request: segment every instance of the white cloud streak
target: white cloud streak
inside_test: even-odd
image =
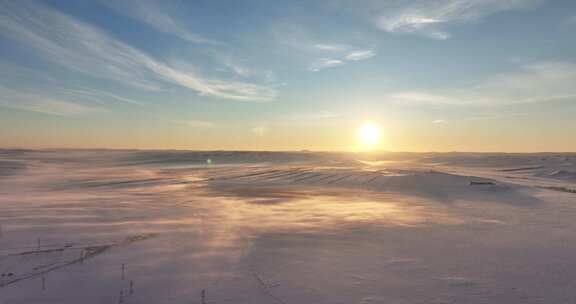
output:
[[[311,70],[314,71],[319,71],[323,69],[335,67],[345,64],[345,62],[344,61],[339,59],[321,58],[316,62],[312,65]]]
[[[0,8],[0,33],[33,49],[47,60],[68,68],[94,77],[106,79],[148,90],[160,90],[166,82],[179,85],[197,92],[202,95],[235,100],[258,101],[269,101],[275,99],[276,91],[271,87],[250,83],[217,79],[210,79],[189,71],[183,71],[167,65],[152,58],[140,51],[109,36],[96,28],[47,7],[27,2],[17,2],[5,1]]]
[[[351,62],[366,60],[372,58],[377,54],[373,50],[367,49],[358,49],[356,50],[349,51],[335,58],[322,58],[314,62],[311,66],[310,70],[316,72],[324,69],[331,68],[344,65]]]
[[[69,89],[64,89],[64,87],[61,91],[68,94],[82,96],[86,98],[90,98],[95,100],[100,103],[109,101],[113,101],[127,103],[137,105],[142,105],[141,102],[134,100],[135,99],[128,98],[107,92],[99,90],[87,88]]]
[[[350,49],[350,46],[346,45],[338,44],[330,44],[318,43],[320,44],[315,44],[314,47],[315,48],[322,51],[341,52]]]
[[[435,39],[441,40],[448,39],[450,35],[446,28],[456,24],[462,24],[478,22],[490,15],[506,11],[530,8],[542,1],[539,0],[418,0],[414,1],[391,1],[381,2],[380,11],[374,21],[377,27],[387,32],[405,34],[420,34]]]
[[[377,54],[372,50],[358,50],[352,52],[348,54],[344,57],[346,60],[353,61],[359,61],[368,59],[373,57]]]
[[[360,43],[354,44],[346,42],[344,39],[328,42],[321,38],[315,37],[308,31],[298,26],[292,26],[285,27],[279,27],[272,31],[279,45],[286,46],[291,49],[291,56],[295,55],[308,64],[307,70],[317,72],[325,69],[332,68],[372,58],[377,55],[369,43]]]
[[[124,0],[120,1],[102,0],[103,3],[117,11],[149,26],[160,32],[178,37],[183,40],[193,43],[201,44],[218,45],[223,43],[205,37],[189,30],[182,21],[174,16],[178,14],[177,8],[168,6],[167,1],[147,0]]]
[[[518,71],[500,75],[481,82],[475,86],[467,88],[457,88],[434,93],[418,91],[402,92],[393,93],[387,96],[388,100],[398,103],[405,104],[459,105],[506,105],[576,99],[576,64],[569,62],[537,62],[521,66]]]
[[[0,106],[16,109],[61,116],[68,116],[96,112],[102,112],[106,110],[101,107],[97,107],[83,104],[64,98],[59,98],[38,93],[12,89],[0,86]]]
[[[53,78],[42,72],[25,67],[19,66],[6,62],[0,61],[0,102],[0,106],[64,116],[89,112],[100,112],[105,110],[105,106],[111,103],[123,103],[135,105],[142,105],[139,101],[106,91],[74,85],[67,81],[63,81]]]

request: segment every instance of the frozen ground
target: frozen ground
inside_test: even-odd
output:
[[[422,154],[394,153],[373,155],[322,153],[114,151],[44,151],[0,150],[0,304],[44,303],[71,304],[84,303],[152,303],[156,304],[203,303],[367,304],[450,303],[576,303],[576,154]]]

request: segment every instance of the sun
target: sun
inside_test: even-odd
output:
[[[362,148],[367,149],[372,148],[379,144],[381,139],[381,133],[379,125],[377,123],[370,121],[365,121],[357,128],[356,133],[356,139]]]

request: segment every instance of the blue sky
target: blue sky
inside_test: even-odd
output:
[[[420,151],[575,151],[576,141],[567,140],[576,130],[576,37],[576,1],[503,0],[462,0],[378,1],[374,0],[292,1],[25,1],[0,1],[0,145],[12,147],[77,147],[210,149],[305,149],[336,150],[349,149],[353,143],[353,129],[364,120],[376,121],[382,128],[385,138],[380,149]]]

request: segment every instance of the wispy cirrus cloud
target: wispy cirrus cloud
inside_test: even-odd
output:
[[[0,106],[55,115],[67,116],[92,112],[101,112],[105,111],[111,103],[122,103],[136,105],[142,105],[139,101],[107,91],[100,90],[95,88],[89,88],[73,84],[68,81],[62,81],[47,74],[27,67],[20,66],[4,61],[0,61],[0,102]]]
[[[417,0],[415,1],[382,1],[378,6],[379,13],[374,17],[374,22],[378,28],[390,33],[407,34],[417,34],[432,38],[441,40],[448,39],[450,35],[448,28],[454,25],[478,22],[490,15],[506,11],[522,9],[533,7],[538,4],[541,0]]]
[[[576,63],[567,61],[550,61],[546,62],[534,62],[522,65],[515,72],[502,74],[484,81],[474,88],[474,92],[493,92],[502,99],[513,99],[523,103],[530,102],[544,101],[548,99],[568,98],[576,96],[576,88],[573,83],[576,83]]]
[[[343,65],[345,64],[345,61],[341,60],[342,59],[325,58],[321,58],[312,63],[310,70],[316,72],[324,69],[331,68]]]
[[[274,99],[277,93],[274,88],[253,83],[221,79],[209,78],[190,71],[184,71],[161,62],[130,46],[110,36],[93,26],[82,22],[48,7],[35,3],[5,1],[0,8],[0,33],[33,49],[44,59],[89,76],[105,79],[147,90],[159,90],[167,83],[175,84],[197,92],[203,95],[234,100],[259,101],[269,101]]]
[[[315,49],[323,51],[340,52],[349,50],[352,47],[348,45],[339,44],[335,44],[317,43],[319,44],[314,44],[313,46]]]
[[[222,42],[207,38],[190,30],[183,20],[186,16],[179,16],[178,4],[183,5],[180,3],[171,1],[169,6],[168,1],[148,0],[125,0],[121,1],[101,0],[106,5],[121,13],[141,22],[151,27],[160,32],[178,37],[186,41],[199,44],[220,45]]]
[[[169,35],[174,36],[191,43],[208,46],[202,50],[216,62],[216,70],[222,71],[224,70],[232,73],[245,81],[251,81],[267,83],[273,82],[274,74],[272,71],[244,64],[234,56],[238,51],[237,46],[204,36],[193,31],[190,25],[191,16],[181,13],[187,9],[186,2],[182,1],[142,0],[127,0],[123,1],[101,0],[101,2],[116,11],[131,18],[149,26],[159,32]],[[267,97],[257,99],[259,100],[266,99]]]
[[[56,96],[48,95],[42,92],[27,91],[21,90],[15,90],[6,87],[0,86],[0,106],[5,107],[22,110],[46,114],[62,116],[68,116],[96,112],[102,112],[106,110],[103,107],[80,103],[76,99],[67,98],[64,96]]]
[[[367,42],[355,43],[348,42],[343,38],[335,41],[321,37],[317,37],[308,29],[298,26],[290,25],[292,26],[280,26],[272,31],[278,45],[289,48],[297,53],[301,59],[306,64],[309,71],[317,72],[325,69],[332,68],[360,61],[369,59],[376,56],[376,51]]]
[[[374,51],[369,49],[365,50],[356,50],[351,52],[344,56],[344,59],[350,61],[356,61],[365,60],[373,57],[376,55]]]
[[[339,66],[344,65],[351,62],[360,61],[369,59],[375,56],[376,54],[373,50],[369,49],[356,49],[351,51],[343,52],[337,57],[325,58],[321,58],[317,60],[311,64],[310,70],[316,72],[324,69],[331,68]]]
[[[534,62],[520,66],[517,71],[499,75],[480,82],[474,86],[466,88],[456,88],[445,90],[439,90],[435,92],[413,91],[391,93],[387,97],[390,101],[403,104],[459,105],[506,105],[576,99],[576,64],[571,62]]]
[[[142,105],[142,103],[136,100],[122,96],[121,96],[105,91],[88,88],[82,87],[77,88],[62,88],[59,90],[63,93],[74,96],[74,95],[78,96],[82,96],[83,98],[90,99],[94,100],[99,103],[103,103],[111,101],[127,103],[137,105]]]
[[[106,109],[81,104],[69,101],[53,99],[38,95],[37,96],[31,95],[18,95],[19,97],[15,99],[14,98],[7,102],[4,100],[0,100],[0,105],[11,108],[46,114],[62,116],[69,116],[95,112],[102,112]]]

